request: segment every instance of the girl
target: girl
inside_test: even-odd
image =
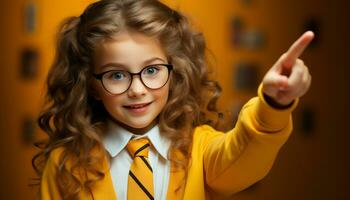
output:
[[[306,32],[275,64],[266,74],[258,90],[258,97],[253,98],[243,107],[238,121],[234,129],[226,133],[217,131],[220,114],[216,108],[216,101],[221,90],[216,81],[209,80],[205,52],[206,47],[202,34],[191,29],[187,20],[182,14],[157,1],[151,0],[102,0],[90,5],[80,17],[72,17],[66,20],[59,29],[56,57],[47,79],[47,103],[38,120],[40,126],[49,136],[48,140],[41,145],[42,151],[33,158],[33,164],[41,180],[39,195],[41,199],[94,199],[98,200],[153,199],[224,199],[262,179],[269,171],[280,148],[286,141],[292,130],[291,112],[296,107],[299,97],[305,94],[310,85],[311,77],[306,66],[298,58],[313,37],[313,32]],[[212,113],[218,116],[214,119]]]

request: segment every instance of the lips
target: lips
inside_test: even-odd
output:
[[[144,103],[134,104],[124,105],[123,107],[130,109],[137,109],[145,107],[152,103],[153,102],[148,102],[150,103]]]

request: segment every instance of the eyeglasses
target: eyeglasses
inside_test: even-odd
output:
[[[133,76],[139,75],[141,81],[147,88],[152,89],[158,89],[164,86],[168,81],[170,72],[174,67],[170,64],[153,64],[145,67],[138,73],[132,73],[125,70],[112,70],[100,73],[101,74],[92,74],[96,79],[100,80],[103,86],[106,91],[113,95],[121,94],[128,90],[132,84]]]

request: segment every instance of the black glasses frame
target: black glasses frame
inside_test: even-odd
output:
[[[93,77],[100,81],[103,87],[109,94],[114,95],[118,95],[123,93],[127,91],[130,87],[133,81],[133,77],[137,75],[139,76],[141,81],[143,85],[149,89],[151,89],[153,90],[162,88],[168,81],[169,79],[171,70],[173,70],[173,65],[171,64],[151,64],[153,65],[148,65],[141,69],[141,71],[137,73],[132,73],[128,71],[126,71],[129,75],[130,73],[131,80],[129,84],[129,85],[126,90],[120,93],[112,93],[109,91],[107,89],[104,84],[102,79],[103,79],[104,74],[108,73],[112,71],[121,71],[119,70],[110,70],[97,74],[93,73]],[[144,70],[149,67],[154,66],[158,66],[161,65],[167,67],[168,71],[168,77],[166,82],[161,86],[157,88],[150,88],[144,83],[141,75]]]

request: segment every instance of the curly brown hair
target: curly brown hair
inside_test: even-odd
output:
[[[186,16],[158,1],[152,0],[101,0],[88,6],[80,17],[69,17],[61,24],[57,36],[56,56],[47,78],[47,89],[45,106],[38,119],[39,126],[48,136],[47,140],[35,144],[42,149],[32,160],[34,168],[40,178],[51,151],[59,147],[64,147],[60,159],[56,180],[63,199],[76,199],[80,190],[90,191],[96,181],[103,179],[105,173],[96,166],[104,156],[90,154],[93,148],[103,149],[101,136],[108,114],[101,102],[93,98],[89,82],[92,76],[92,60],[95,48],[103,39],[110,38],[117,33],[124,30],[130,30],[158,38],[165,51],[169,61],[174,67],[170,84],[169,100],[159,116],[159,126],[161,133],[172,140],[171,150],[178,150],[185,156],[186,160],[178,160],[169,152],[169,159],[186,170],[189,162],[194,128],[202,124],[209,124],[218,129],[222,114],[217,111],[216,103],[221,91],[219,84],[209,79],[209,68],[206,53],[210,53],[206,47],[203,34],[192,29]],[[74,170],[82,169],[90,173],[95,174],[95,178],[85,179],[77,176]],[[65,165],[68,160],[72,163],[72,168],[66,169]]]

